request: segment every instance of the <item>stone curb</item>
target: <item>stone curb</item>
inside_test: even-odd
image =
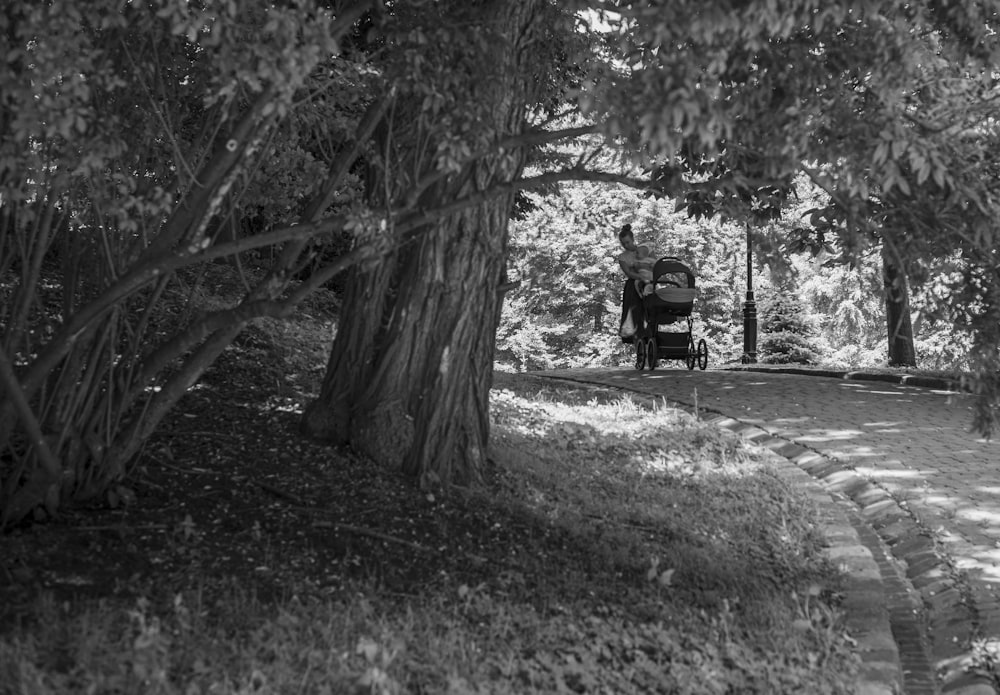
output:
[[[849,504],[844,497],[829,490],[794,461],[784,455],[783,446],[791,443],[773,439],[765,430],[719,414],[712,414],[702,420],[724,433],[745,439],[749,444],[759,446],[782,478],[804,493],[815,506],[821,523],[820,531],[828,545],[826,552],[829,558],[845,571],[844,604],[845,618],[849,632],[857,643],[856,650],[862,662],[855,691],[856,695],[898,695],[904,692],[904,664],[893,632],[883,569],[871,548],[863,542],[861,535],[849,515]],[[598,381],[577,376],[531,373],[552,380],[627,391],[655,399],[660,395],[617,384]]]
[[[874,381],[942,390],[955,391],[961,391],[961,385],[957,380],[947,378],[905,374],[891,374],[861,370],[840,370],[800,368],[783,366],[768,367],[749,365],[731,365],[718,368],[724,371],[746,371],[762,373],[777,373],[832,378],[855,381]]]
[[[934,539],[888,492],[861,476],[851,468],[788,440],[772,436],[761,428],[721,416],[709,421],[737,432],[753,443],[769,449],[804,475],[816,479],[831,496],[850,504],[856,518],[854,528],[859,532],[879,567],[883,595],[889,610],[889,635],[897,647],[902,676],[902,690],[909,695],[992,695],[996,693],[988,678],[967,672],[970,657],[964,648],[974,636],[975,615],[966,602],[945,558],[938,554]],[[872,687],[885,686],[887,671],[878,668],[869,671]],[[867,665],[863,643],[858,640],[863,662]],[[867,610],[863,603],[855,603],[856,608]],[[883,692],[860,688],[858,692]],[[848,606],[848,621],[850,625],[851,610]],[[856,568],[848,566],[852,575]]]
[[[924,692],[947,695],[995,695],[997,691],[987,677],[968,672],[971,654],[964,648],[975,636],[976,606],[969,606],[945,558],[937,551],[932,534],[918,524],[914,517],[886,491],[858,474],[853,468],[818,454],[790,441],[772,437],[761,430],[779,449],[793,447],[801,452],[790,460],[822,482],[830,490],[844,494],[856,505],[861,515],[903,570],[910,595],[920,600],[921,605],[913,607],[922,614],[920,634],[903,637],[895,623],[896,640],[904,654],[904,673],[906,673],[907,652],[916,652],[916,661],[911,665],[918,668],[920,661],[918,649],[924,652],[924,663],[931,663],[936,674],[928,685],[925,677],[908,679],[919,682],[906,684],[905,694]],[[860,381],[873,381],[959,392],[961,385],[953,380],[926,376],[885,374],[876,372],[816,370],[790,367],[757,367],[740,365],[725,370],[830,377]]]
[[[762,428],[702,408],[703,420],[772,451],[776,465],[813,499],[809,484],[818,486],[828,501],[816,508],[829,511],[833,505],[841,505],[841,524],[831,521],[825,529],[832,557],[852,558],[846,563],[850,579],[844,599],[848,622],[863,662],[856,693],[867,695],[996,695],[987,677],[966,672],[970,655],[962,649],[973,636],[974,608],[967,606],[946,560],[937,553],[933,537],[888,492],[861,476],[852,468],[789,440],[772,436]],[[884,382],[956,391],[956,382],[943,379],[863,372],[742,366],[724,369]],[[626,385],[567,375],[559,376],[533,372],[536,376],[613,388],[659,398],[663,395]],[[888,616],[870,602],[881,595]],[[670,398],[681,406],[692,407],[690,403]],[[873,577],[869,560],[878,570]],[[844,529],[844,519],[853,532]]]
[[[856,650],[861,662],[855,693],[859,695],[896,695],[904,692],[905,677],[903,660],[893,632],[890,611],[893,604],[875,550],[864,542],[849,513],[850,509],[845,498],[829,489],[783,453],[787,443],[773,438],[764,430],[721,415],[714,415],[702,418],[707,424],[746,440],[764,454],[783,479],[806,495],[818,513],[821,533],[828,545],[825,555],[845,573],[843,610],[848,631],[856,643]]]

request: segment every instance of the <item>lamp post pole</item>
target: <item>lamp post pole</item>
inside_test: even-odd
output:
[[[743,334],[744,339],[743,354],[740,361],[745,364],[756,363],[757,359],[757,313],[753,287],[753,272],[752,253],[751,230],[749,222],[746,223],[746,250],[747,284],[746,299],[743,306]]]

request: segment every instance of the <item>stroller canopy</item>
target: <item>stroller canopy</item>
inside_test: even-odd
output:
[[[653,292],[643,299],[647,312],[653,315],[664,313],[680,316],[690,316],[697,291],[694,274],[689,267],[673,256],[659,259],[655,264],[653,271]]]

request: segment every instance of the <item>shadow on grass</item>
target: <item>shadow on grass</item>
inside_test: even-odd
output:
[[[47,526],[19,530],[8,538],[12,569],[29,573],[4,589],[20,606],[0,645],[1,682],[20,685],[18,692],[281,692],[468,693],[491,692],[851,692],[856,661],[837,615],[837,574],[822,560],[808,505],[738,444],[669,409],[650,411],[614,395],[572,390],[542,391],[530,379],[493,399],[493,449],[486,485],[476,490],[418,491],[408,481],[349,453],[299,439],[294,394],[268,400],[254,396],[255,370],[227,366],[225,379],[211,378],[189,395],[170,424],[151,442],[134,478],[140,504],[126,509],[92,510]]]

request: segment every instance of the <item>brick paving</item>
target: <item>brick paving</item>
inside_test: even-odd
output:
[[[851,501],[847,516],[878,565],[902,673],[902,691],[913,694],[985,695],[996,692],[989,679],[968,669],[972,641],[985,640],[1000,648],[1000,441],[987,441],[971,432],[973,397],[940,389],[871,380],[851,380],[789,373],[662,368],[652,372],[629,369],[561,370],[540,375],[611,385],[694,407],[723,426],[765,445],[820,481],[834,497]]]

